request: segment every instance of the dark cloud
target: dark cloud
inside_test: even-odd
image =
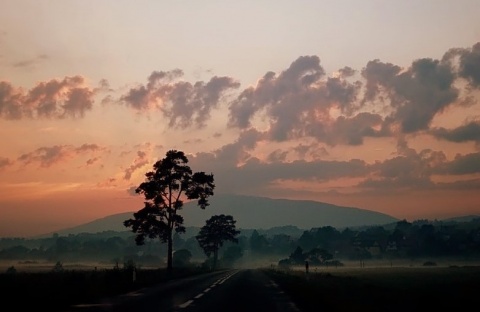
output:
[[[441,190],[461,190],[463,191],[468,190],[479,190],[480,188],[480,179],[470,179],[466,180],[462,180],[451,182],[441,182],[436,184],[436,188],[437,188]]]
[[[349,115],[359,108],[356,99],[360,86],[358,82],[351,83],[342,78],[332,78],[324,79],[325,72],[320,63],[320,59],[316,56],[303,56],[294,61],[286,70],[277,75],[272,72],[266,73],[256,86],[245,89],[230,105],[229,120],[229,126],[243,129],[251,126],[252,119],[258,114],[263,114],[270,124],[268,135],[271,140],[284,141],[301,137],[311,136],[322,142],[328,142],[331,128],[332,118],[330,114],[330,108],[336,108]],[[345,74],[352,74],[351,69],[345,68]]]
[[[432,135],[438,138],[454,142],[465,142],[472,141],[480,143],[480,121],[473,121],[466,124],[453,129],[448,129],[441,127],[432,129],[430,132]]]
[[[361,72],[366,81],[366,91],[364,101],[370,101],[379,100],[390,105],[392,120],[400,125],[403,133],[410,133],[428,129],[430,123],[436,114],[455,102],[460,92],[454,86],[455,74],[449,64],[435,60],[425,58],[414,61],[408,69],[401,71],[400,67],[387,63],[382,63],[377,60],[368,63],[366,68]]]
[[[310,157],[314,159],[320,159],[324,157],[324,156],[328,156],[329,154],[327,150],[324,146],[322,146],[317,143],[307,144],[300,144],[294,147],[293,149],[297,154],[300,159],[304,159],[308,157]]]
[[[366,174],[369,170],[367,164],[361,160],[339,161],[328,161],[316,160],[312,161],[300,160],[289,162],[285,162],[286,151],[279,150],[272,153],[264,163],[247,152],[255,147],[254,142],[259,141],[262,134],[251,131],[246,133],[234,143],[210,153],[199,153],[192,156],[190,163],[194,169],[214,173],[218,192],[223,193],[235,193],[252,192],[256,194],[262,193],[275,183],[282,180],[326,181],[332,179],[347,177],[358,177]],[[306,154],[315,155],[322,152],[322,147],[314,145],[298,148]]]
[[[93,165],[94,164],[100,160],[100,158],[98,157],[94,157],[96,158],[91,158],[86,161],[86,165],[89,166]]]
[[[338,78],[328,78],[325,85],[327,98],[331,105],[336,105],[341,111],[343,113],[350,115],[356,110],[360,108],[358,105],[355,105],[356,101],[356,96],[361,86],[360,82],[356,82],[355,84],[350,83],[344,79]]]
[[[277,149],[270,153],[267,157],[267,162],[283,162],[286,160],[288,153],[288,151],[283,151],[279,149]]]
[[[266,108],[269,116],[277,122],[277,128],[282,128],[278,124],[283,123],[289,123],[288,119],[282,114],[289,115],[292,124],[298,121],[298,115],[308,107],[315,98],[308,99],[309,95],[313,96],[316,90],[315,85],[324,75],[324,70],[320,65],[320,59],[316,56],[304,56],[299,58],[291,64],[289,68],[278,75],[272,72],[267,73],[260,79],[255,87],[251,87],[243,91],[236,100],[231,103],[230,108],[229,124],[234,127],[245,128],[250,126],[251,120],[256,113]]]
[[[351,118],[347,118],[340,115],[333,124],[331,131],[330,129],[324,141],[328,144],[333,146],[339,143],[350,145],[362,145],[364,137],[379,137],[385,135],[379,130],[375,129],[381,127],[383,120],[380,115],[368,113],[364,112],[365,113],[360,113]]]
[[[13,161],[8,158],[4,157],[0,157],[0,170],[2,170],[13,165],[14,163],[14,161]]]
[[[22,100],[24,96],[19,89],[15,89],[10,83],[4,81],[0,81],[0,117],[8,119],[21,119],[24,115],[31,116],[30,108],[23,104]]]
[[[12,64],[13,67],[22,68],[27,67],[31,67],[36,65],[50,58],[47,55],[43,54],[41,54],[34,58],[26,60],[16,62]]]
[[[431,177],[438,166],[440,166],[446,162],[446,157],[443,152],[433,151],[429,149],[425,149],[417,153],[414,149],[409,148],[406,141],[400,140],[397,147],[398,156],[374,163],[370,167],[371,172],[369,173],[368,178],[358,184],[358,186],[369,189],[390,189],[394,191],[398,190],[413,189],[422,189],[435,187]]]
[[[92,151],[96,151],[103,150],[103,148],[96,144],[84,144],[77,148],[75,148],[75,151],[80,152]]]
[[[129,167],[125,169],[124,176],[124,180],[130,180],[132,176],[132,174],[136,171],[149,163],[148,158],[146,153],[142,151],[137,151],[137,155],[133,162]]]
[[[216,161],[230,165],[236,166],[241,163],[247,161],[250,157],[249,151],[253,150],[257,145],[258,142],[264,139],[264,134],[252,128],[241,132],[238,139],[234,143],[228,144],[217,150],[214,153]]]
[[[129,195],[134,196],[140,196],[140,194],[136,193],[137,186],[132,186],[130,187],[126,190]]]
[[[223,96],[227,94],[229,90],[238,88],[241,85],[230,77],[213,77],[207,82],[199,81],[193,84],[183,81],[174,81],[183,75],[182,71],[178,69],[170,72],[154,72],[149,76],[147,86],[143,85],[130,89],[127,94],[123,95],[120,100],[138,111],[143,111],[152,109],[156,109],[162,112],[169,120],[169,127],[188,127],[194,125],[198,127],[205,127],[205,122],[209,119],[211,110],[217,108]]]
[[[4,81],[0,82],[0,117],[7,119],[36,118],[48,118],[83,117],[86,111],[91,110],[93,106],[95,90],[85,86],[85,79],[79,75],[72,77],[66,77],[62,80],[53,79],[47,82],[41,82],[25,93],[22,89],[13,87],[10,83]]]
[[[343,177],[354,177],[361,176],[367,173],[367,168],[366,163],[360,160],[340,161],[325,161],[319,160],[310,162],[301,160],[290,162],[274,162],[270,163],[262,162],[255,158],[250,158],[244,165],[240,166],[235,170],[235,174],[231,177],[220,174],[219,179],[222,191],[227,192],[250,191],[258,194],[260,192],[269,188],[276,183],[280,181],[290,180],[320,182]]]
[[[339,70],[340,77],[345,78],[353,76],[357,71],[351,68],[352,67],[345,66]]]
[[[456,155],[453,161],[443,163],[435,168],[434,172],[438,174],[457,175],[477,174],[480,173],[480,153],[471,153],[464,155]]]
[[[389,97],[390,93],[390,89],[389,86],[393,85],[394,80],[401,70],[399,66],[389,63],[384,63],[377,59],[369,61],[366,66],[361,72],[362,76],[366,81],[366,88],[364,98],[365,101],[381,100],[383,103],[385,99],[384,97]]]
[[[238,88],[240,84],[236,82],[231,78],[227,77],[213,77],[208,83],[198,82],[192,85],[190,83],[182,82],[177,83],[170,94],[169,99],[171,105],[169,109],[165,111],[165,115],[170,119],[169,124],[170,127],[187,127],[193,124],[201,127],[205,126],[205,122],[209,119],[211,110],[218,107],[219,101],[224,92],[230,89]]]
[[[463,78],[467,80],[471,87],[476,88],[480,88],[480,41],[472,46],[472,48],[462,49],[464,48],[454,48],[448,51],[444,55],[443,59],[455,65],[458,65],[458,75]]]
[[[58,145],[47,147],[41,147],[32,152],[23,154],[16,159],[26,165],[34,163],[39,163],[40,167],[47,168],[51,166],[68,160],[76,157],[80,154],[91,152],[97,152],[106,151],[106,149],[99,146],[95,144],[85,144],[79,147],[75,147],[71,145]]]

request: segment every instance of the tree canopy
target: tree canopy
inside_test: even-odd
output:
[[[143,194],[145,199],[143,208],[133,214],[133,218],[124,221],[124,225],[131,228],[132,232],[137,234],[135,238],[137,245],[143,245],[147,237],[152,239],[159,238],[161,242],[168,244],[167,253],[167,269],[172,270],[173,234],[174,229],[177,233],[186,232],[183,225],[184,219],[178,212],[182,209],[184,200],[197,200],[197,204],[200,208],[205,209],[209,205],[208,198],[213,195],[213,191],[215,187],[213,174],[207,174],[204,172],[197,172],[193,173],[191,169],[188,165],[188,159],[182,151],[173,150],[169,150],[164,158],[156,162],[153,166],[153,171],[150,171],[145,174],[145,181],[140,184],[135,190],[137,194]]]
[[[206,221],[206,224],[201,228],[199,233],[196,237],[197,241],[209,258],[213,253],[213,269],[217,268],[216,267],[218,256],[218,251],[225,241],[231,241],[238,244],[238,240],[236,237],[241,231],[236,230],[235,221],[232,216],[222,214],[220,215],[215,215]]]

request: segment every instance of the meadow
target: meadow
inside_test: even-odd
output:
[[[303,267],[297,267],[289,270],[271,269],[264,270],[291,298],[302,311],[380,311],[385,312],[392,311],[445,311],[449,310],[462,311],[478,305],[478,291],[480,287],[480,266],[476,265],[426,266],[391,266],[387,265],[375,266],[367,264],[365,267],[353,266],[322,268],[310,268],[308,275]]]
[[[272,264],[256,267],[262,270],[286,292],[302,311],[427,311],[451,309],[460,310],[477,304],[478,292],[480,288],[480,266],[472,262],[446,260],[437,262],[389,262],[383,261],[373,262],[348,262],[343,266],[320,267],[310,266],[308,275],[303,265],[284,269]],[[49,311],[63,311],[73,304],[91,302],[144,287],[148,287],[168,280],[206,272],[198,267],[186,269],[175,269],[172,275],[167,275],[164,268],[137,268],[134,274],[131,267],[105,267],[97,263],[74,264],[63,264],[61,269],[55,269],[55,263],[38,263],[16,262],[16,272],[10,272],[2,269],[12,262],[1,263],[0,286],[3,302],[21,310],[46,307]]]

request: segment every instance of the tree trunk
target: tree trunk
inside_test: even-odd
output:
[[[216,268],[218,255],[218,250],[217,248],[214,252],[214,257],[213,266],[213,270],[217,269]]]
[[[172,232],[171,230],[168,236],[168,240],[167,259],[167,269],[168,273],[171,273],[172,271],[172,263],[173,245]]]

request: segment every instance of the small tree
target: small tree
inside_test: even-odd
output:
[[[222,263],[224,263],[230,266],[231,266],[239,259],[243,257],[243,250],[240,246],[236,245],[235,246],[231,246],[227,247],[223,254],[222,261]]]
[[[192,257],[192,253],[189,250],[185,249],[179,249],[173,253],[173,262],[175,266],[182,267],[186,267],[190,265],[190,261]]]
[[[188,159],[182,151],[171,150],[166,153],[166,157],[156,162],[153,166],[154,170],[146,173],[146,181],[140,184],[135,193],[143,194],[145,198],[144,204],[144,208],[133,214],[134,218],[123,221],[126,227],[131,227],[133,232],[137,234],[135,240],[137,245],[144,245],[146,237],[153,239],[158,237],[162,243],[167,243],[167,270],[171,273],[172,267],[173,239],[173,231],[180,233],[185,232],[183,225],[183,217],[177,213],[183,206],[183,200],[188,199],[197,199],[199,208],[205,209],[209,205],[208,201],[208,197],[213,195],[214,186],[214,179],[213,174],[206,174],[203,172],[198,172],[192,173],[191,168],[187,165]]]
[[[238,239],[235,237],[241,232],[236,230],[235,224],[236,222],[231,215],[218,215],[212,216],[201,229],[199,233],[196,237],[197,241],[208,257],[213,253],[213,269],[216,268],[218,256],[218,251],[225,241],[231,241],[238,244]]]

